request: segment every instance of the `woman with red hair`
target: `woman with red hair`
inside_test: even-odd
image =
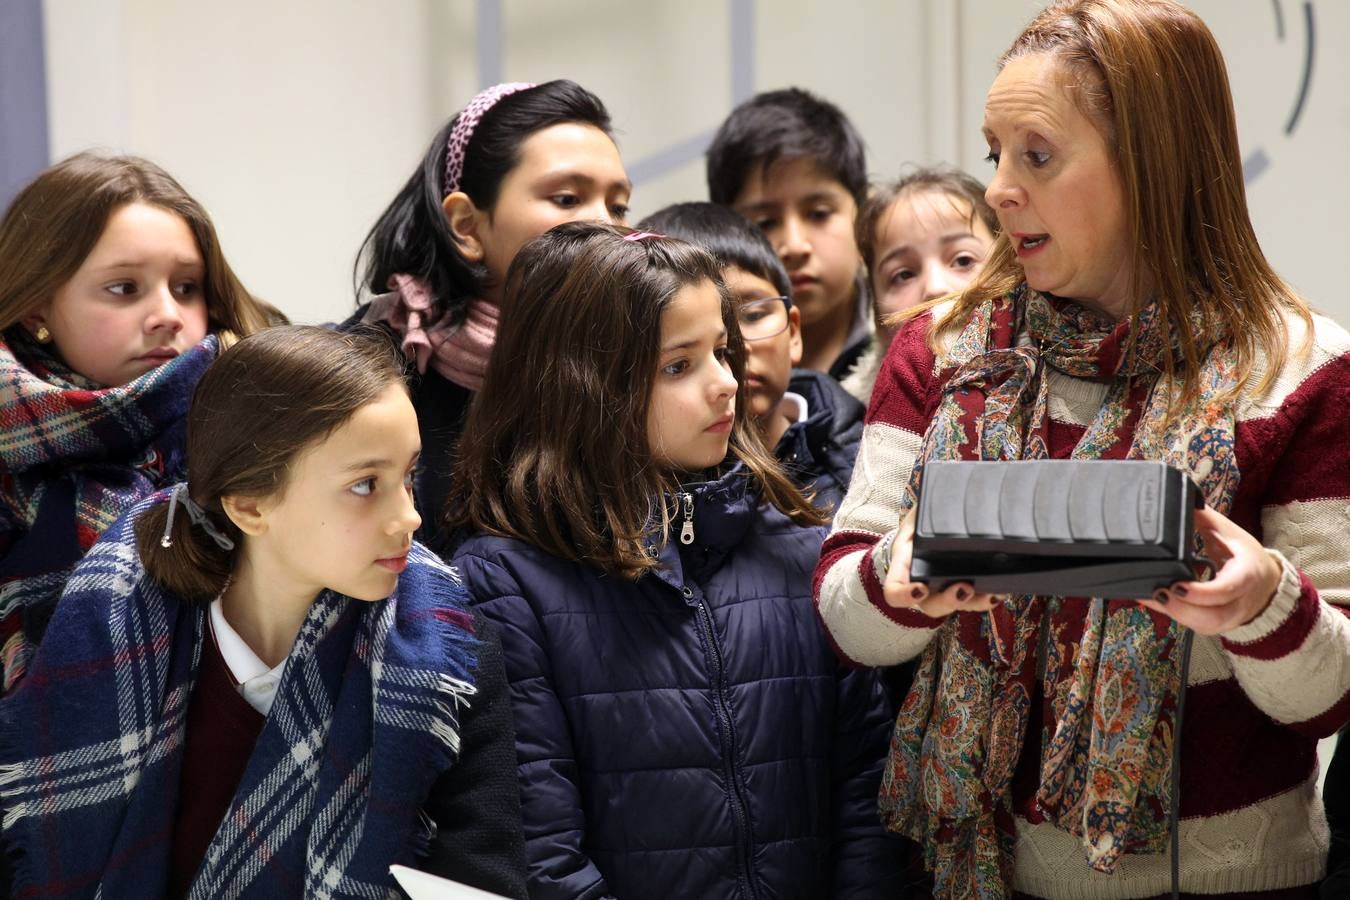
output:
[[[917,658],[917,676],[897,721],[881,802],[888,826],[920,842],[939,897],[1137,897],[1177,893],[1274,898],[1315,896],[1326,865],[1328,834],[1317,793],[1316,742],[1350,721],[1350,562],[1343,551],[1350,478],[1344,448],[1350,445],[1350,334],[1316,314],[1276,275],[1260,249],[1248,216],[1231,95],[1221,52],[1201,19],[1173,0],[1071,0],[1051,5],[1016,38],[987,97],[983,130],[995,171],[987,193],[1002,230],[981,276],[953,301],[921,305],[899,331],[876,385],[855,474],[816,573],[819,613],[841,653],[863,665],[893,665]],[[969,582],[938,590],[910,580],[912,511],[928,460],[1025,460],[1042,458],[1162,460],[1191,474],[1208,502],[1194,523],[1217,570],[1211,580],[1178,582],[1138,601],[977,594]]]

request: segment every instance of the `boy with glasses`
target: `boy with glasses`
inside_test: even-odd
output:
[[[731,295],[746,348],[745,383],[747,408],[759,427],[766,445],[774,449],[779,461],[800,485],[815,492],[815,504],[833,511],[847,489],[862,432],[864,407],[832,378],[820,372],[794,368],[802,358],[801,314],[791,299],[791,282],[785,269],[759,228],[730,209],[710,203],[693,202],[671,205],[644,219],[637,228],[685,240],[711,252],[723,266],[723,277]]]

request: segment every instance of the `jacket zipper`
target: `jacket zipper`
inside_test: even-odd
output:
[[[686,492],[681,494],[683,509],[683,525],[680,532],[680,540],[682,544],[689,545],[693,543],[695,538],[693,520],[693,497],[691,493]]]
[[[735,755],[732,737],[732,724],[729,706],[725,696],[725,669],[720,647],[717,641],[711,613],[701,598],[696,605],[699,623],[709,647],[712,661],[715,705],[719,721],[723,755],[724,773],[728,783],[733,815],[742,840],[738,841],[742,854],[741,864],[746,896],[753,898],[757,897],[753,876],[753,842],[750,832],[746,810],[746,803],[736,776],[734,764]],[[690,498],[686,511],[692,509],[692,498],[686,493],[685,498]],[[686,520],[686,526],[692,533],[692,525]]]

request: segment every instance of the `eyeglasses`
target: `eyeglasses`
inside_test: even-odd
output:
[[[738,304],[735,309],[735,314],[743,339],[747,341],[757,341],[777,336],[788,328],[790,300],[784,295],[753,300]]]

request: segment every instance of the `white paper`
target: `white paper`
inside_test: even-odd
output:
[[[488,892],[402,865],[392,865],[389,870],[398,883],[409,895],[414,900],[506,900],[499,895]]]

